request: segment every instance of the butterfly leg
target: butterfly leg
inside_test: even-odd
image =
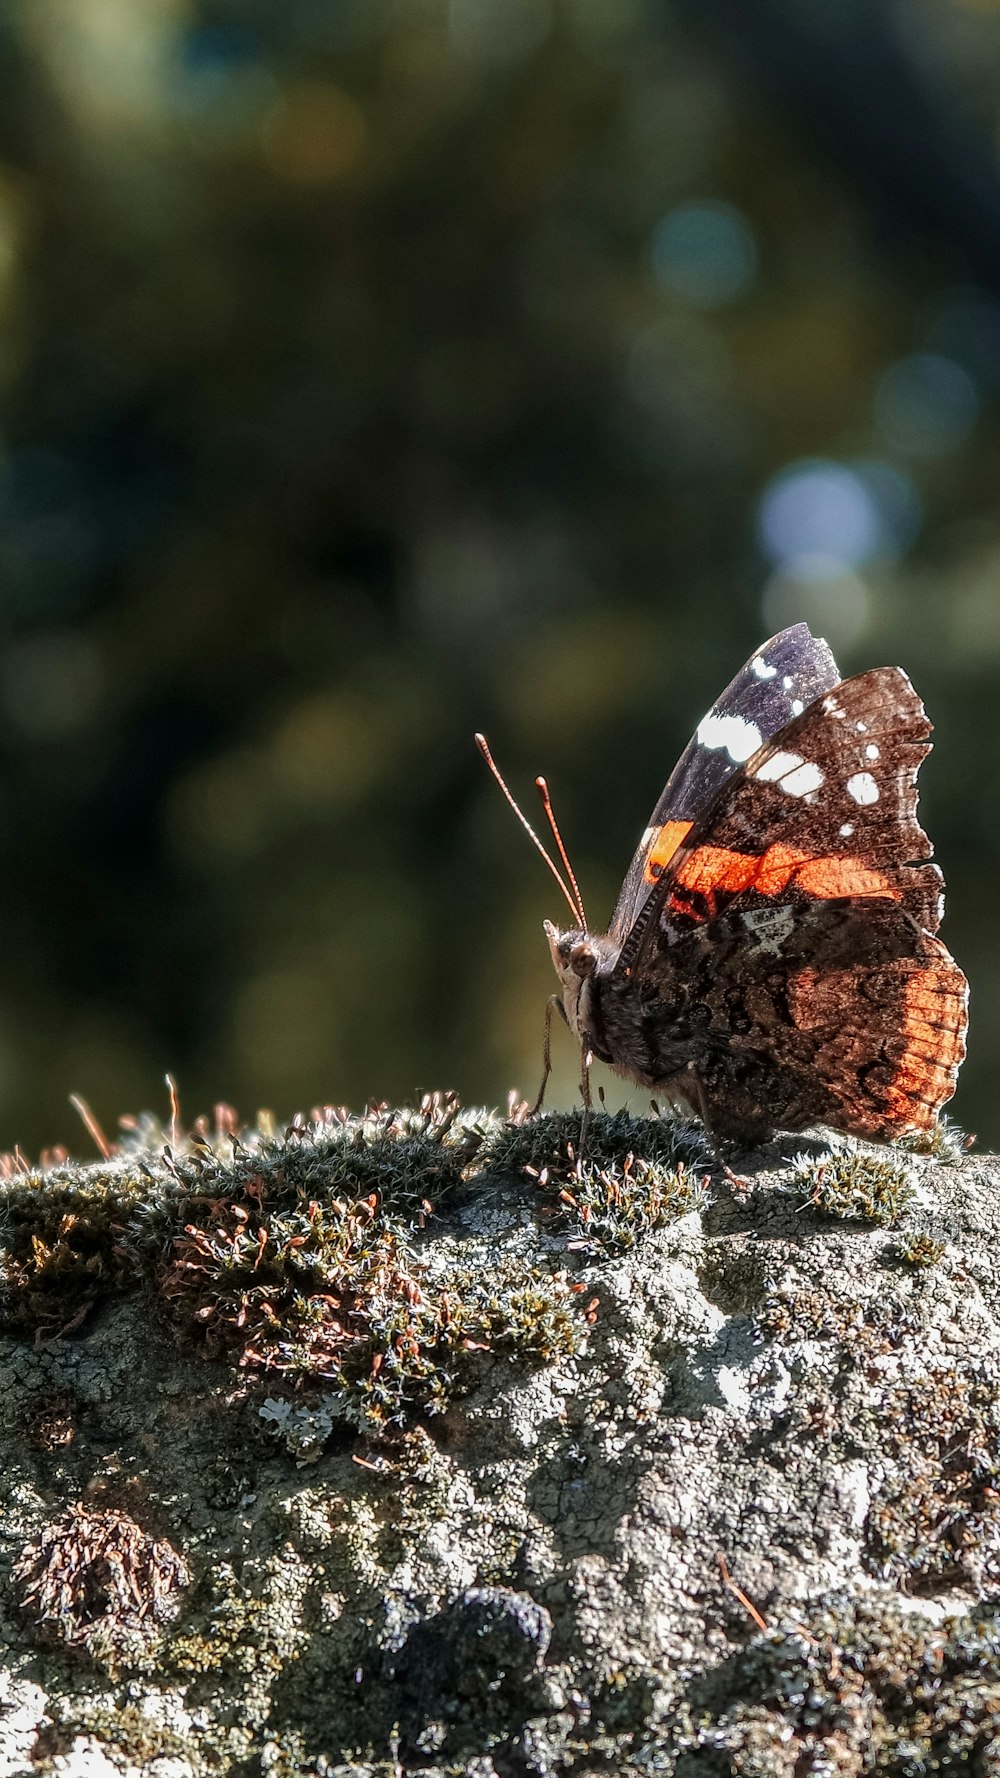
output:
[[[536,1099],[531,1108],[529,1116],[534,1117],[540,1112],[542,1106],[547,1085],[552,1071],[551,1056],[551,1035],[553,1010],[557,1009],[565,1017],[564,1008],[560,996],[552,994],[546,1004],[543,1044],[543,1075]]]
[[[581,1094],[583,1102],[577,1160],[578,1165],[583,1160],[585,1139],[592,1110],[592,1099],[590,1087],[590,1071],[593,1061],[593,1053],[584,1043],[581,1047]]]
[[[735,1173],[724,1159],[720,1151],[718,1136],[714,1128],[704,1083],[694,1062],[689,1062],[684,1071],[690,1084],[690,1098],[696,1106],[710,1147],[719,1166],[730,1185],[740,1194],[745,1192],[750,1182],[746,1177]]]

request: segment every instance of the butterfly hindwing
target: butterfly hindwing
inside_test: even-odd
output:
[[[830,649],[822,639],[814,638],[802,622],[775,635],[753,654],[703,719],[666,784],[627,873],[610,926],[610,936],[623,940],[635,921],[666,859],[698,818],[710,807],[724,784],[759,746],[779,732],[821,694],[837,684],[840,676]]]
[[[773,1126],[793,1130],[822,1122],[878,1141],[932,1124],[942,1103],[951,1097],[964,1051],[966,983],[941,941],[919,930],[897,902],[882,898],[804,899],[752,906],[739,898],[710,920],[692,925],[668,944],[661,935],[649,945],[631,979],[612,982],[602,1008],[603,1024],[614,1028],[620,1005],[634,1068],[652,1082],[678,1078],[683,1093],[696,1075],[698,1092],[691,1101],[718,1134],[760,1135]]]

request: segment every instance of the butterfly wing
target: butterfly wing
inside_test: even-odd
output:
[[[701,723],[675,767],[650,818],[641,843],[629,867],[610,925],[610,936],[624,941],[673,849],[715,799],[723,785],[762,743],[775,735],[820,695],[837,684],[840,676],[830,648],[801,622],[772,637],[748,660]]]
[[[693,1060],[716,1127],[745,1131],[762,1125],[795,1129],[817,1121],[880,1139],[929,1126],[952,1093],[965,1048],[966,980],[936,935],[941,916],[943,881],[917,817],[917,770],[929,750],[930,726],[919,698],[900,669],[881,667],[844,682],[822,695],[727,778],[711,807],[679,842],[624,945],[609,987],[639,999],[652,1074],[667,1075],[681,1053]]]

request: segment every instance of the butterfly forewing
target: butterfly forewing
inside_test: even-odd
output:
[[[882,667],[839,684],[784,729],[729,780],[702,821],[694,825],[668,863],[657,896],[661,928],[668,937],[738,901],[751,905],[808,898],[879,897],[896,901],[925,930],[936,931],[940,921],[942,880],[936,867],[927,864],[932,848],[917,819],[917,769],[929,750],[930,727],[920,700],[902,670]],[[625,944],[624,962],[634,962],[635,945]]]
[[[838,684],[839,673],[829,647],[822,639],[813,637],[805,624],[797,624],[772,637],[750,658],[703,719],[666,784],[627,873],[611,923],[610,935],[622,941],[632,928],[667,859],[695,822],[714,802],[724,784],[757,749],[786,726],[821,694]]]

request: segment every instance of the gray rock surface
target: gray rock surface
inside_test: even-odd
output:
[[[978,1156],[893,1154],[892,1226],[822,1212],[824,1144],[789,1142],[746,1160],[745,1188],[713,1175],[677,1219],[619,1191],[635,1175],[610,1120],[596,1120],[594,1140],[615,1215],[601,1233],[580,1209],[581,1181],[525,1175],[516,1142],[479,1120],[487,1142],[437,1208],[411,1220],[415,1276],[424,1280],[550,1278],[571,1305],[574,1332],[550,1358],[515,1341],[465,1336],[462,1385],[375,1423],[343,1413],[343,1386],[203,1353],[157,1295],[178,1232],[163,1233],[144,1286],[128,1268],[87,1298],[78,1326],[24,1306],[24,1180],[8,1180],[0,1210],[8,1283],[6,1333],[0,1340],[0,1778],[50,1771],[70,1778],[234,1774],[500,1778],[569,1773],[742,1774],[1000,1772],[1000,1162]],[[115,1171],[60,1170],[70,1194]],[[866,1154],[847,1143],[836,1152],[845,1179]],[[129,1247],[118,1210],[105,1239]],[[52,1177],[30,1178],[42,1206]],[[796,1172],[798,1147],[815,1158]]]

